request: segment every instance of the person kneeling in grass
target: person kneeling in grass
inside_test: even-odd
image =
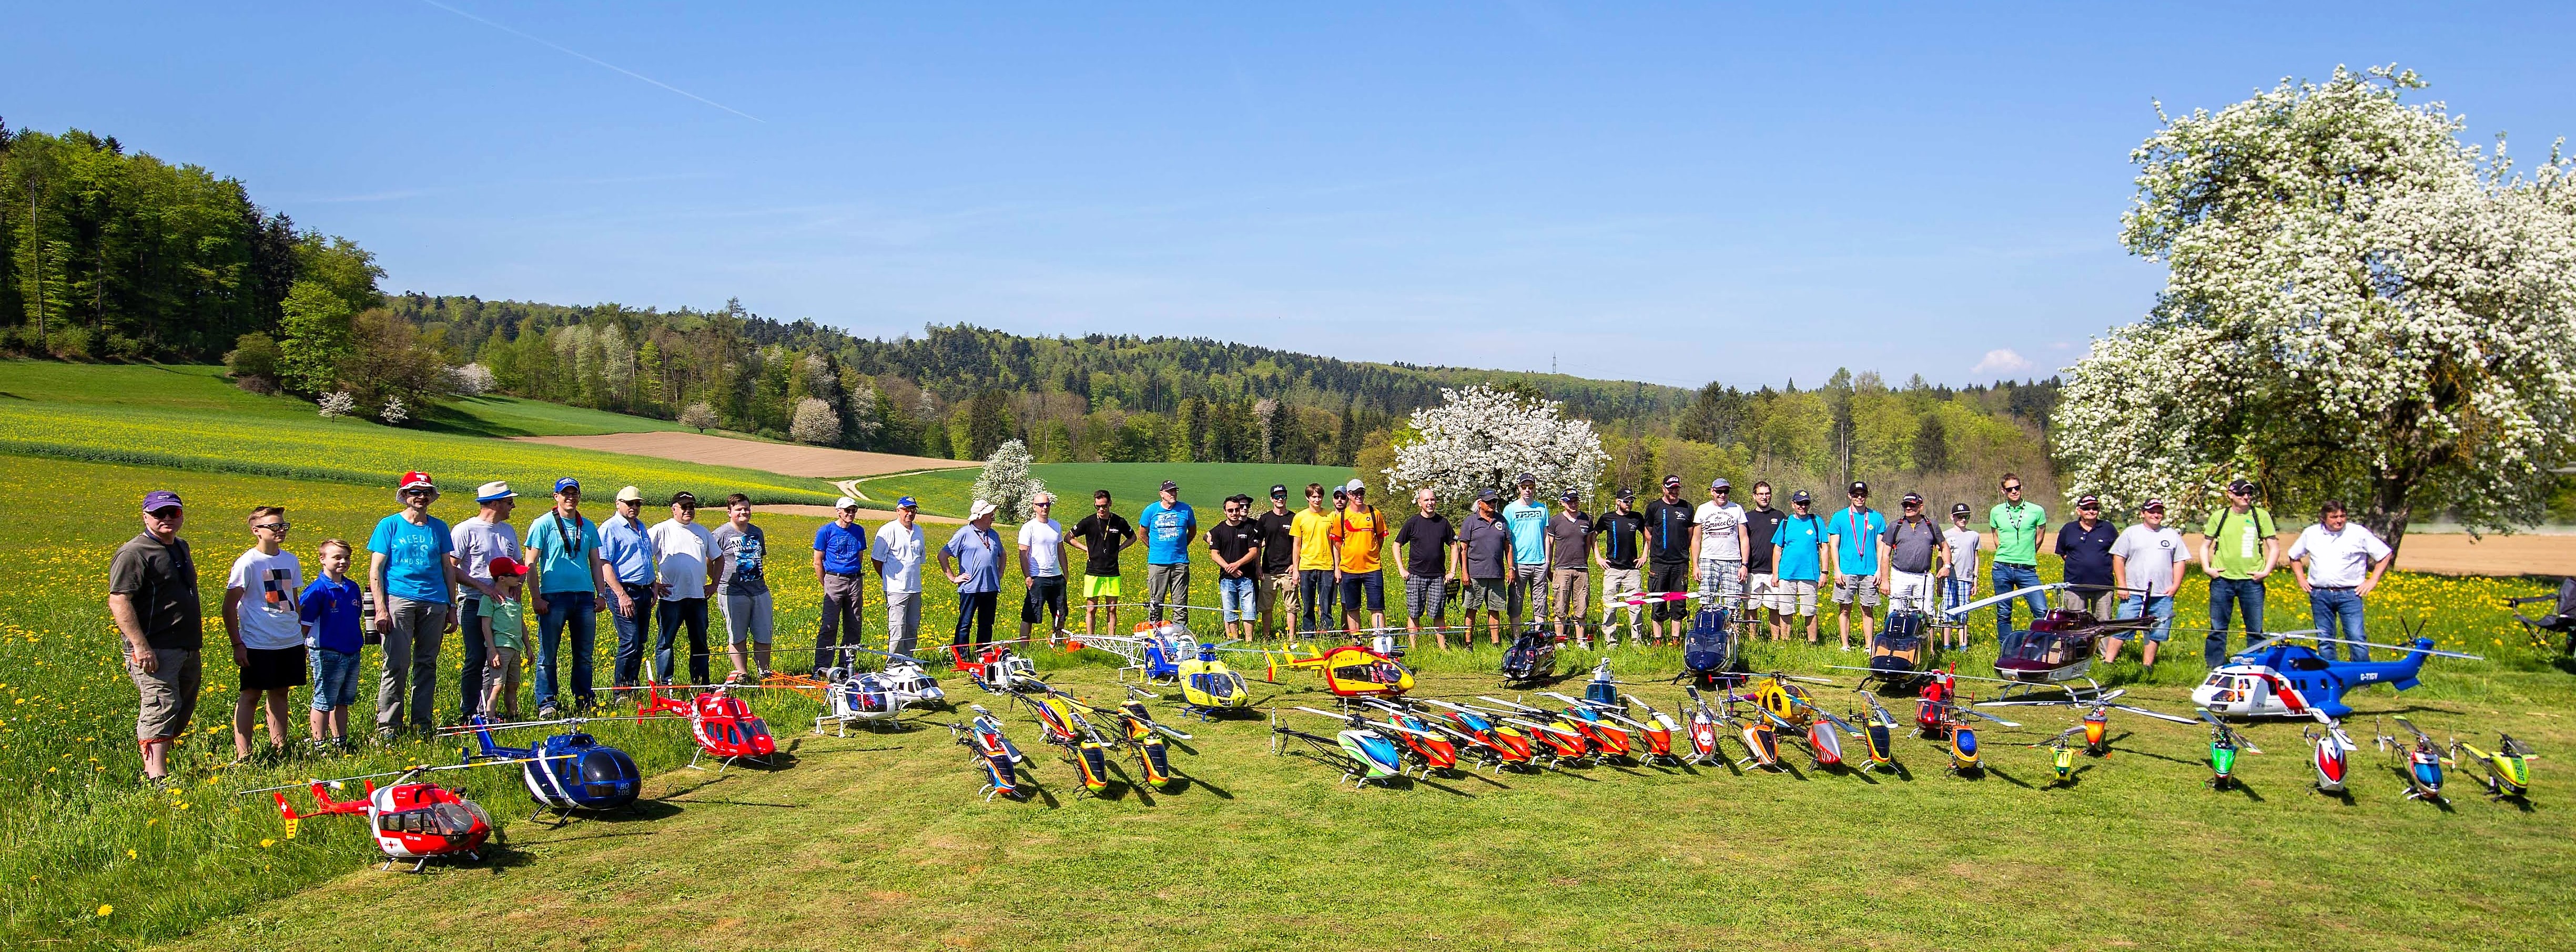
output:
[[[281,548],[289,527],[282,507],[257,506],[247,519],[256,544],[236,559],[229,571],[222,617],[239,673],[240,690],[232,722],[237,763],[253,756],[253,713],[264,708],[271,749],[282,750],[286,742],[287,710],[292,689],[307,682],[306,649],[301,632],[297,596],[305,586],[297,556]]]
[[[520,660],[526,649],[525,617],[521,599],[526,568],[514,559],[499,557],[491,560],[489,568],[499,595],[483,601],[481,612],[485,620],[487,665],[484,681],[486,693],[481,712],[488,721],[514,721],[518,719],[517,700]]]
[[[312,746],[318,750],[327,744],[346,746],[348,715],[356,695],[358,666],[362,647],[360,589],[347,575],[353,554],[350,544],[337,538],[324,541],[316,552],[321,575],[306,586],[299,598],[298,613],[311,659],[312,700],[309,705]]]

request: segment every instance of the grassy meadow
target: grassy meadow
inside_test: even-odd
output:
[[[358,419],[322,419],[308,402],[241,392],[216,376],[216,368],[153,366],[88,367],[31,361],[0,361],[0,453],[384,487],[388,494],[400,472],[425,467],[454,494],[488,479],[507,479],[523,490],[544,488],[561,475],[580,475],[588,486],[635,484],[654,496],[686,488],[703,496],[742,491],[763,502],[828,503],[835,494],[828,484],[770,473],[484,438],[523,432],[618,432],[638,418],[515,400],[459,400],[426,427],[396,428]]]
[[[1284,483],[1291,487],[1291,507],[1303,506],[1303,486],[1311,481],[1330,487],[1346,482],[1353,474],[1347,467],[1222,463],[1063,463],[1032,465],[1031,473],[1067,502],[1059,504],[1057,518],[1068,525],[1091,511],[1091,492],[1108,489],[1118,510],[1132,519],[1143,506],[1155,500],[1161,482],[1168,479],[1181,484],[1180,498],[1202,513],[1202,524],[1222,518],[1222,499],[1238,493],[1251,496],[1266,509],[1270,486]],[[916,497],[925,512],[962,516],[969,510],[979,469],[967,468],[900,474],[863,480],[860,487],[874,500],[887,503],[906,494]]]

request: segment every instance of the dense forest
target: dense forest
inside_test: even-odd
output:
[[[1132,336],[1030,337],[966,325],[925,327],[920,337],[864,338],[811,321],[762,318],[733,301],[714,309],[559,305],[378,291],[382,271],[357,243],[305,230],[253,203],[242,182],[127,150],[111,136],[12,132],[0,123],[0,351],[65,359],[226,361],[241,386],[318,398],[324,406],[400,424],[454,395],[509,394],[818,444],[957,458],[983,458],[1006,439],[1023,439],[1039,461],[1272,461],[1377,467],[1413,410],[1438,402],[1442,388],[1478,383],[1562,401],[1573,415],[1594,421],[1613,454],[1608,483],[1644,486],[1658,473],[1768,475],[1821,489],[1851,478],[1907,477],[1928,487],[1955,477],[1970,489],[2000,467],[2045,471],[2041,439],[2058,395],[2056,380],[1950,389],[1915,379],[1892,387],[1873,372],[1839,372],[1821,387],[1744,390],[1720,382],[1696,389],[1545,374],[1350,361],[1207,339]]]

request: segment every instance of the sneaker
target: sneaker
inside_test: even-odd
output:
[[[547,704],[539,707],[537,711],[537,719],[544,720],[556,719],[559,715],[558,708],[552,704]]]
[[[400,731],[393,727],[379,727],[375,733],[376,740],[380,743],[389,744],[395,742],[400,736]]]

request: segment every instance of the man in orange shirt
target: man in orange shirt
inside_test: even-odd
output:
[[[1365,502],[1366,485],[1363,481],[1354,478],[1345,486],[1350,502],[1333,524],[1329,534],[1337,560],[1337,573],[1345,627],[1354,633],[1359,630],[1358,620],[1363,596],[1370,616],[1369,630],[1381,629],[1385,626],[1381,552],[1387,532],[1380,512]]]

